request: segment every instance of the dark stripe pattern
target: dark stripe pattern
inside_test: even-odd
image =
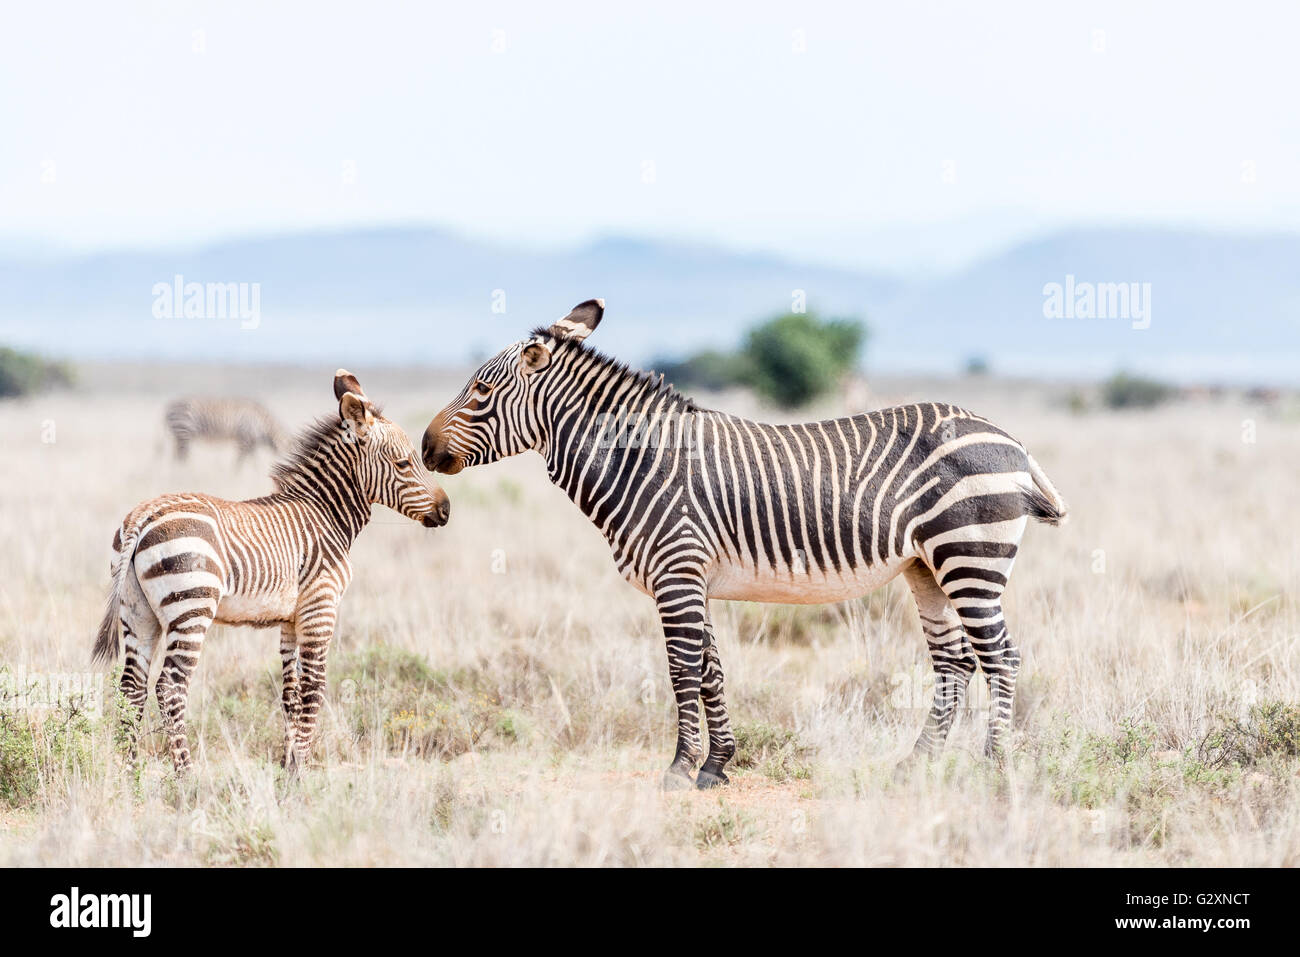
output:
[[[160,647],[165,651],[155,691],[176,770],[182,771],[191,763],[184,723],[188,690],[209,627],[216,622],[280,628],[286,763],[290,768],[304,763],[310,754],[324,697],[326,660],[341,598],[351,578],[349,548],[370,520],[372,504],[381,504],[427,526],[443,525],[450,514],[447,497],[421,463],[406,433],[378,413],[352,376],[340,369],[334,385],[341,411],[304,432],[293,455],[274,468],[275,493],[249,501],[231,502],[200,494],[167,495],[134,507],[114,538],[113,594],[94,650],[99,659],[116,657],[118,627],[127,650],[120,686],[127,702],[132,756],[147,695],[152,658]]]
[[[723,676],[709,619],[708,598],[790,602],[823,602],[855,598],[903,573],[913,593],[938,679],[934,700],[915,751],[931,752],[942,744],[972,673],[982,667],[993,695],[986,749],[997,754],[1010,717],[1019,656],[1003,620],[1001,600],[1028,516],[1060,523],[1065,505],[1025,448],[986,419],[948,404],[912,404],[823,422],[769,425],[698,407],[654,375],[635,372],[587,348],[582,341],[599,321],[604,307],[595,300],[488,361],[430,425],[423,442],[426,465],[450,473],[532,449],[544,456],[551,478],[606,536],[621,574],[656,600],[665,635],[670,676],[679,712],[677,751],[665,782],[686,781],[701,756],[699,703],[702,699],[710,746],[696,784],[706,787],[727,780],[722,768],[735,752],[723,696]]]

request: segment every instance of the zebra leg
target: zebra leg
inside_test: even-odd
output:
[[[308,764],[318,730],[319,715],[324,702],[326,683],[326,669],[329,639],[305,642],[298,645],[299,679],[301,686],[301,698],[294,763],[300,768]]]
[[[237,437],[237,456],[235,465],[238,468],[242,467],[255,450],[256,444],[255,440],[246,434],[241,432]]]
[[[327,656],[336,625],[339,593],[325,582],[320,582],[317,589],[300,601],[296,614],[297,667],[300,701],[296,735],[295,761],[299,767],[306,767],[316,738],[318,721],[325,697]]]
[[[730,783],[723,767],[734,757],[736,749],[735,739],[731,729],[723,691],[723,673],[711,624],[706,617],[704,628],[706,633],[705,662],[701,688],[701,693],[709,736],[709,752],[697,776],[696,785],[700,790]]]
[[[913,595],[927,643],[935,676],[934,699],[924,727],[912,751],[912,757],[934,754],[942,748],[967,689],[970,679],[977,667],[976,656],[966,636],[962,621],[928,568],[918,560],[906,566],[903,573]]]
[[[293,624],[285,623],[281,628],[280,654],[282,661],[282,703],[285,725],[285,752],[283,764],[286,768],[292,769],[296,767],[296,745],[301,717],[301,698],[299,678],[299,659],[296,632]]]
[[[676,752],[672,763],[662,779],[665,791],[687,788],[693,783],[691,775],[701,755],[700,724],[700,697],[705,664],[707,600],[702,576],[670,575],[656,590],[656,600],[665,636],[670,678],[677,707],[678,723]]]
[[[1002,759],[1006,740],[1012,719],[1015,687],[1021,660],[1020,652],[1009,636],[999,603],[997,607],[998,620],[996,625],[982,624],[980,628],[997,629],[995,636],[987,639],[981,644],[972,639],[988,684],[990,699],[990,710],[984,753],[986,757]]]
[[[138,744],[148,692],[148,684],[151,660],[161,629],[153,617],[134,626],[123,614],[121,621],[125,651],[125,659],[119,687],[127,705],[122,716],[123,731],[127,742],[129,764],[135,765],[138,759]]]
[[[168,632],[169,638],[165,660],[155,690],[175,769],[179,775],[186,771],[191,763],[186,731],[186,712],[190,681],[199,656],[208,624],[204,624],[194,630],[177,630],[173,627]]]
[[[1006,734],[1011,722],[1015,688],[1021,657],[1007,630],[1001,600],[1013,565],[1019,538],[1012,542],[952,542],[935,550],[947,548],[952,557],[945,562],[936,578],[960,619],[988,686],[990,697],[990,709],[984,753],[989,757],[1001,757]]]

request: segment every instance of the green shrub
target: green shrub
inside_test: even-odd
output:
[[[800,742],[794,732],[768,724],[760,722],[751,724],[738,723],[734,729],[737,748],[733,766],[741,770],[757,770],[778,783],[792,778],[805,779],[811,777],[811,768],[808,762],[811,750]]]
[[[384,685],[408,686],[417,691],[427,686],[446,686],[447,677],[432,667],[424,656],[417,653],[389,645],[380,644],[366,648],[357,653],[344,657],[332,678],[338,681],[351,679],[358,682],[369,681]]]
[[[1053,782],[1052,792],[1058,799],[1090,808],[1102,807],[1114,800],[1117,795],[1133,790],[1147,774],[1147,760],[1156,747],[1156,728],[1148,722],[1125,720],[1113,731],[1106,733],[1079,731],[1067,726],[1054,746],[1046,749],[1044,770]]]
[[[720,810],[718,814],[702,819],[696,823],[694,836],[696,845],[700,850],[709,850],[739,845],[753,838],[757,833],[757,827],[752,817],[744,811],[734,809],[724,801],[719,800]]]
[[[852,320],[819,321],[812,313],[782,315],[752,330],[748,335],[743,353],[750,368],[751,385],[762,396],[785,408],[795,408],[806,404],[834,389],[856,365],[865,339],[865,327]]]
[[[1202,763],[1208,768],[1221,768],[1230,766],[1253,767],[1275,757],[1295,757],[1300,755],[1300,705],[1272,701],[1255,706],[1244,719],[1238,718],[1220,719],[1220,725],[1205,736],[1199,747],[1199,756]]]
[[[510,745],[531,738],[532,726],[528,715],[503,704],[498,684],[476,666],[448,672],[434,670],[420,654],[387,645],[377,645],[341,659],[337,673],[331,677],[332,697],[356,745],[364,749],[375,747],[389,754],[448,760],[468,752]]]
[[[32,802],[40,792],[42,782],[57,768],[85,774],[91,766],[93,727],[87,716],[79,712],[54,711],[39,719],[22,711],[2,711],[0,715],[0,804],[13,808],[22,807]]]
[[[1165,402],[1173,396],[1174,389],[1158,381],[1121,372],[1108,379],[1102,386],[1102,402],[1109,408],[1115,409],[1136,408],[1150,408]]]
[[[694,388],[717,389],[733,386],[749,387],[768,400],[788,409],[802,406],[833,390],[856,365],[866,338],[866,328],[855,320],[841,319],[820,320],[812,313],[791,313],[771,319],[750,330],[740,351],[731,354],[710,349],[680,361],[661,361],[654,366],[674,385],[687,390]]]
[[[49,388],[72,385],[73,380],[72,370],[66,364],[47,360],[39,356],[5,347],[0,347],[0,398],[29,395]]]

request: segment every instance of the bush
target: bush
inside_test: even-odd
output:
[[[0,806],[19,808],[32,803],[40,793],[43,783],[55,769],[73,773],[87,774],[92,764],[92,724],[83,713],[72,711],[53,711],[42,719],[23,712],[0,712]]]
[[[834,389],[857,363],[865,337],[865,327],[852,320],[819,321],[813,314],[788,314],[769,321],[749,333],[743,353],[749,366],[750,384],[759,394],[785,408],[794,408],[805,404]]]
[[[1102,401],[1109,408],[1115,409],[1134,408],[1148,408],[1156,406],[1172,397],[1174,390],[1168,386],[1157,381],[1120,372],[1111,377],[1102,385]]]
[[[503,704],[497,684],[478,667],[462,668],[449,673],[433,669],[421,655],[392,646],[378,645],[342,659],[331,679],[343,722],[350,730],[354,745],[365,751],[375,747],[389,754],[448,760],[468,752],[509,745],[532,737],[532,724],[528,716]]]
[[[820,321],[812,314],[786,314],[751,329],[740,352],[728,353],[712,350],[699,353],[682,361],[663,361],[656,364],[670,382],[685,389],[702,388],[715,390],[732,386],[748,386],[765,398],[785,408],[794,408],[806,404],[836,388],[857,363],[866,335],[866,329],[855,320],[835,319]]]
[[[0,398],[23,396],[54,387],[71,385],[73,381],[71,369],[64,363],[50,361],[33,354],[19,351],[6,347],[0,347]]]
[[[740,845],[754,838],[759,830],[752,816],[743,810],[735,810],[721,798],[719,802],[720,810],[718,814],[700,820],[696,823],[694,835],[696,845],[700,850],[705,851]]]
[[[1300,705],[1276,701],[1270,701],[1253,707],[1245,719],[1229,718],[1220,720],[1220,725],[1205,736],[1199,747],[1199,757],[1207,767],[1216,768],[1232,765],[1250,767],[1264,763],[1272,757],[1295,757],[1300,755]]]
[[[761,722],[751,724],[737,723],[733,731],[736,742],[736,753],[734,757],[734,767],[739,770],[757,770],[774,781],[783,782],[792,778],[805,779],[812,777],[809,761],[812,749],[802,744],[794,732]]]

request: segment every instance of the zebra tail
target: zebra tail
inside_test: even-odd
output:
[[[1026,453],[1030,475],[1034,484],[1033,488],[1024,490],[1027,511],[1033,518],[1054,526],[1060,526],[1068,521],[1068,505],[1043,470],[1030,454]]]
[[[92,653],[92,662],[108,664],[116,660],[121,651],[121,632],[120,605],[122,590],[134,557],[138,528],[129,528],[124,524],[118,534],[120,545],[105,613],[99,627]]]

